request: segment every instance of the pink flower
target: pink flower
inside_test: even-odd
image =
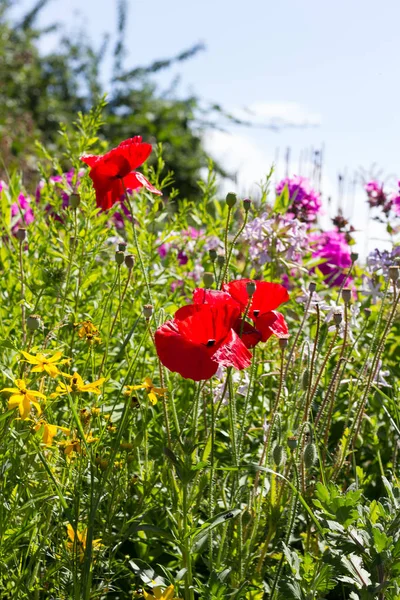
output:
[[[326,276],[325,281],[328,285],[337,286],[341,286],[344,281],[348,278],[344,270],[349,268],[352,264],[350,247],[344,234],[334,230],[312,236],[312,249],[313,247],[312,258],[323,259],[322,263],[318,265],[318,269]]]
[[[322,203],[319,193],[313,189],[308,178],[296,175],[291,178],[286,178],[280,181],[276,187],[276,192],[279,196],[287,185],[290,203],[287,213],[304,222],[310,222],[315,221],[317,214],[321,212]]]

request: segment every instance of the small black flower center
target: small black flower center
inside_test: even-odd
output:
[[[256,317],[258,317],[260,313],[260,310],[253,310],[253,315]]]
[[[209,339],[206,345],[207,347],[211,347],[215,344],[216,340],[214,339]]]

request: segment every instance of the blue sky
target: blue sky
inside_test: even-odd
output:
[[[396,0],[386,0],[378,6],[374,0],[324,2],[313,0],[246,0],[204,0],[200,2],[177,0],[129,0],[126,68],[175,54],[199,41],[203,41],[208,49],[192,60],[159,77],[159,81],[166,85],[176,73],[182,76],[181,92],[193,91],[205,99],[223,104],[228,109],[242,116],[246,107],[252,109],[256,121],[283,120],[297,124],[309,123],[317,126],[304,129],[284,129],[278,132],[265,129],[233,127],[226,133],[208,133],[206,141],[207,147],[232,170],[238,171],[238,187],[241,192],[251,191],[251,182],[260,180],[276,156],[278,146],[282,156],[287,145],[292,147],[291,172],[297,172],[300,150],[325,146],[325,165],[322,191],[334,198],[337,191],[337,173],[346,171],[350,176],[362,167],[368,170],[376,162],[389,182],[400,176],[399,154],[400,124],[399,43],[400,3]],[[53,0],[43,13],[42,24],[60,20],[69,31],[80,25],[96,44],[100,44],[105,32],[115,30],[116,2],[111,0]],[[367,215],[361,186],[356,195],[356,205],[349,211],[358,216],[357,226],[365,231]],[[16,10],[32,5],[30,1],[21,0]],[[279,160],[277,176],[283,174],[283,166]],[[46,47],[54,46],[54,38],[49,37]],[[362,232],[359,236],[360,244],[364,244]],[[374,235],[381,234],[373,227]]]

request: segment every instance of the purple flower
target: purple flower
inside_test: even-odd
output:
[[[319,270],[325,275],[325,282],[329,285],[341,286],[345,280],[349,280],[348,276],[342,270],[348,269],[352,264],[350,247],[344,234],[335,230],[333,230],[312,236],[312,248],[313,246],[312,258],[316,259],[320,259],[324,262],[318,265]]]
[[[311,184],[308,178],[296,175],[291,178],[286,178],[280,181],[276,187],[276,192],[279,196],[287,185],[290,202],[291,203],[288,209],[288,216],[291,215],[299,220],[307,223],[315,221],[317,214],[320,213],[322,204],[320,194],[312,188]]]

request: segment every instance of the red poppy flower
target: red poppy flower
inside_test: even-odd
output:
[[[193,301],[197,304],[209,304],[215,306],[222,306],[227,304],[238,307],[241,314],[242,310],[240,303],[235,300],[229,293],[223,291],[213,290],[207,290],[203,288],[196,288],[193,293]],[[261,340],[261,333],[249,323],[242,320],[240,313],[234,324],[233,328],[248,349],[255,347]]]
[[[252,297],[248,313],[249,318],[253,321],[256,329],[261,335],[261,341],[266,342],[270,336],[274,334],[280,337],[288,334],[288,328],[283,315],[275,310],[281,304],[289,300],[289,295],[286,289],[281,284],[258,281],[254,281],[256,288],[255,292]],[[245,279],[233,281],[224,285],[224,291],[230,294],[240,305],[242,312],[244,312],[247,306],[249,298],[247,291],[247,283],[253,280]]]
[[[248,367],[251,363],[251,354],[233,328],[240,314],[240,307],[230,299],[224,304],[195,304],[183,307],[178,310],[172,320],[168,321],[155,332],[155,342],[157,353],[162,363],[171,371],[180,373],[184,377],[197,381],[209,379],[216,373],[219,365],[241,369]]]
[[[152,148],[150,144],[142,142],[140,135],[124,141],[117,147],[103,155],[83,155],[80,159],[84,162],[91,168],[89,175],[91,177],[96,193],[96,205],[104,210],[109,210],[125,193],[125,189],[133,190],[144,187],[153,193],[161,195],[161,192],[154,187],[141,173],[135,171],[135,169],[144,163],[150,155]]]

